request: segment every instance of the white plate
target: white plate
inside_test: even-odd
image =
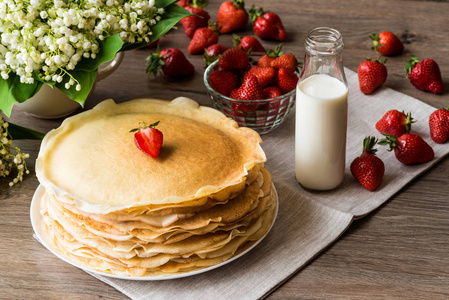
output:
[[[276,211],[273,220],[273,222],[265,235],[245,250],[237,255],[219,264],[202,269],[184,273],[171,275],[151,276],[141,276],[143,277],[118,275],[101,272],[87,268],[78,264],[63,254],[57,251],[53,244],[50,236],[45,227],[40,213],[41,205],[41,200],[46,189],[41,185],[35,191],[31,204],[30,213],[31,222],[36,235],[40,242],[50,251],[59,258],[74,266],[89,272],[104,276],[120,279],[150,281],[174,279],[191,276],[209,271],[227,264],[239,258],[247,253],[256,246],[264,239],[271,229],[275,221],[278,211],[279,204],[277,192],[273,184],[272,187],[276,195],[277,202]]]

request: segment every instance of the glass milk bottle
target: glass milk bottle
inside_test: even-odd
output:
[[[297,87],[296,100],[295,162],[296,179],[304,188],[314,190],[328,190],[337,188],[344,180],[348,100],[348,87],[342,62],[343,41],[340,32],[334,29],[325,27],[319,27],[309,31],[305,43],[305,55],[304,64]]]

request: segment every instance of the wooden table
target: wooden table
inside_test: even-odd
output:
[[[355,221],[341,238],[269,296],[270,299],[364,298],[449,299],[449,159],[445,158],[429,171],[412,182],[377,210],[361,220]],[[345,41],[344,60],[345,66],[355,71],[359,63],[367,56],[376,57],[370,49],[369,34],[389,30],[395,32],[405,42],[406,52],[401,56],[389,58],[387,65],[389,76],[385,85],[437,107],[449,106],[449,3],[437,1],[385,1],[355,0],[339,1],[333,0],[295,1],[282,0],[274,1],[262,0],[257,2],[248,0],[246,6],[257,5],[276,12],[280,15],[289,34],[284,50],[302,58],[304,54],[303,42],[308,30],[318,26],[329,26],[341,30]],[[35,141],[25,141],[17,144],[32,157],[28,161],[31,173],[22,183],[9,189],[7,179],[0,179],[0,299],[123,299],[127,297],[113,288],[56,258],[32,238],[33,233],[29,219],[29,203],[38,183],[34,173],[34,163],[40,143]],[[202,82],[203,66],[202,57],[187,55],[197,68],[194,76],[178,80],[145,76],[145,58],[154,50],[145,49],[127,53],[123,63],[115,73],[99,83],[86,108],[91,108],[101,100],[111,97],[120,102],[139,97],[171,99],[181,95],[195,99],[205,105],[210,105]],[[442,95],[436,95],[415,89],[407,80],[403,68],[408,57],[406,53],[414,53],[419,58],[433,58],[439,63],[447,91]],[[40,120],[14,108],[12,121],[45,132],[59,125],[62,120]],[[162,39],[161,48],[178,47],[187,53],[188,40],[181,28]],[[212,0],[207,9],[214,19],[220,3]],[[227,35],[220,38],[220,43],[231,46],[231,36]],[[263,42],[267,48],[274,47],[276,42]],[[251,34],[251,28],[248,24],[245,34]]]

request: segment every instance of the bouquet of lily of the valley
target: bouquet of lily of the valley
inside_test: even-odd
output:
[[[9,187],[23,180],[23,176],[29,173],[25,159],[29,158],[29,154],[22,152],[19,147],[12,145],[13,139],[22,139],[39,140],[43,138],[44,134],[30,129],[6,122],[0,113],[0,177],[7,177],[13,170],[17,170],[16,176],[13,180],[9,182]]]
[[[15,102],[23,102],[36,94],[44,83],[62,91],[71,99],[83,105],[94,83],[99,65],[113,59],[118,52],[142,47],[158,39],[166,33],[182,18],[190,15],[188,11],[176,4],[176,0],[0,0],[0,110],[9,116]]]

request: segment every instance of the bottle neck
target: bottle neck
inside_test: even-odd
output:
[[[326,27],[319,27],[309,31],[305,43],[305,53],[304,64],[300,80],[302,80],[312,75],[321,74],[325,74],[336,78],[343,82],[347,87],[347,81],[344,72],[342,53],[343,47],[343,40],[340,32],[334,29]]]
[[[306,51],[311,53],[313,55],[334,55],[341,54],[343,47],[343,40],[340,32],[332,28],[326,27],[319,27],[313,29],[309,31],[305,41],[305,45]]]

